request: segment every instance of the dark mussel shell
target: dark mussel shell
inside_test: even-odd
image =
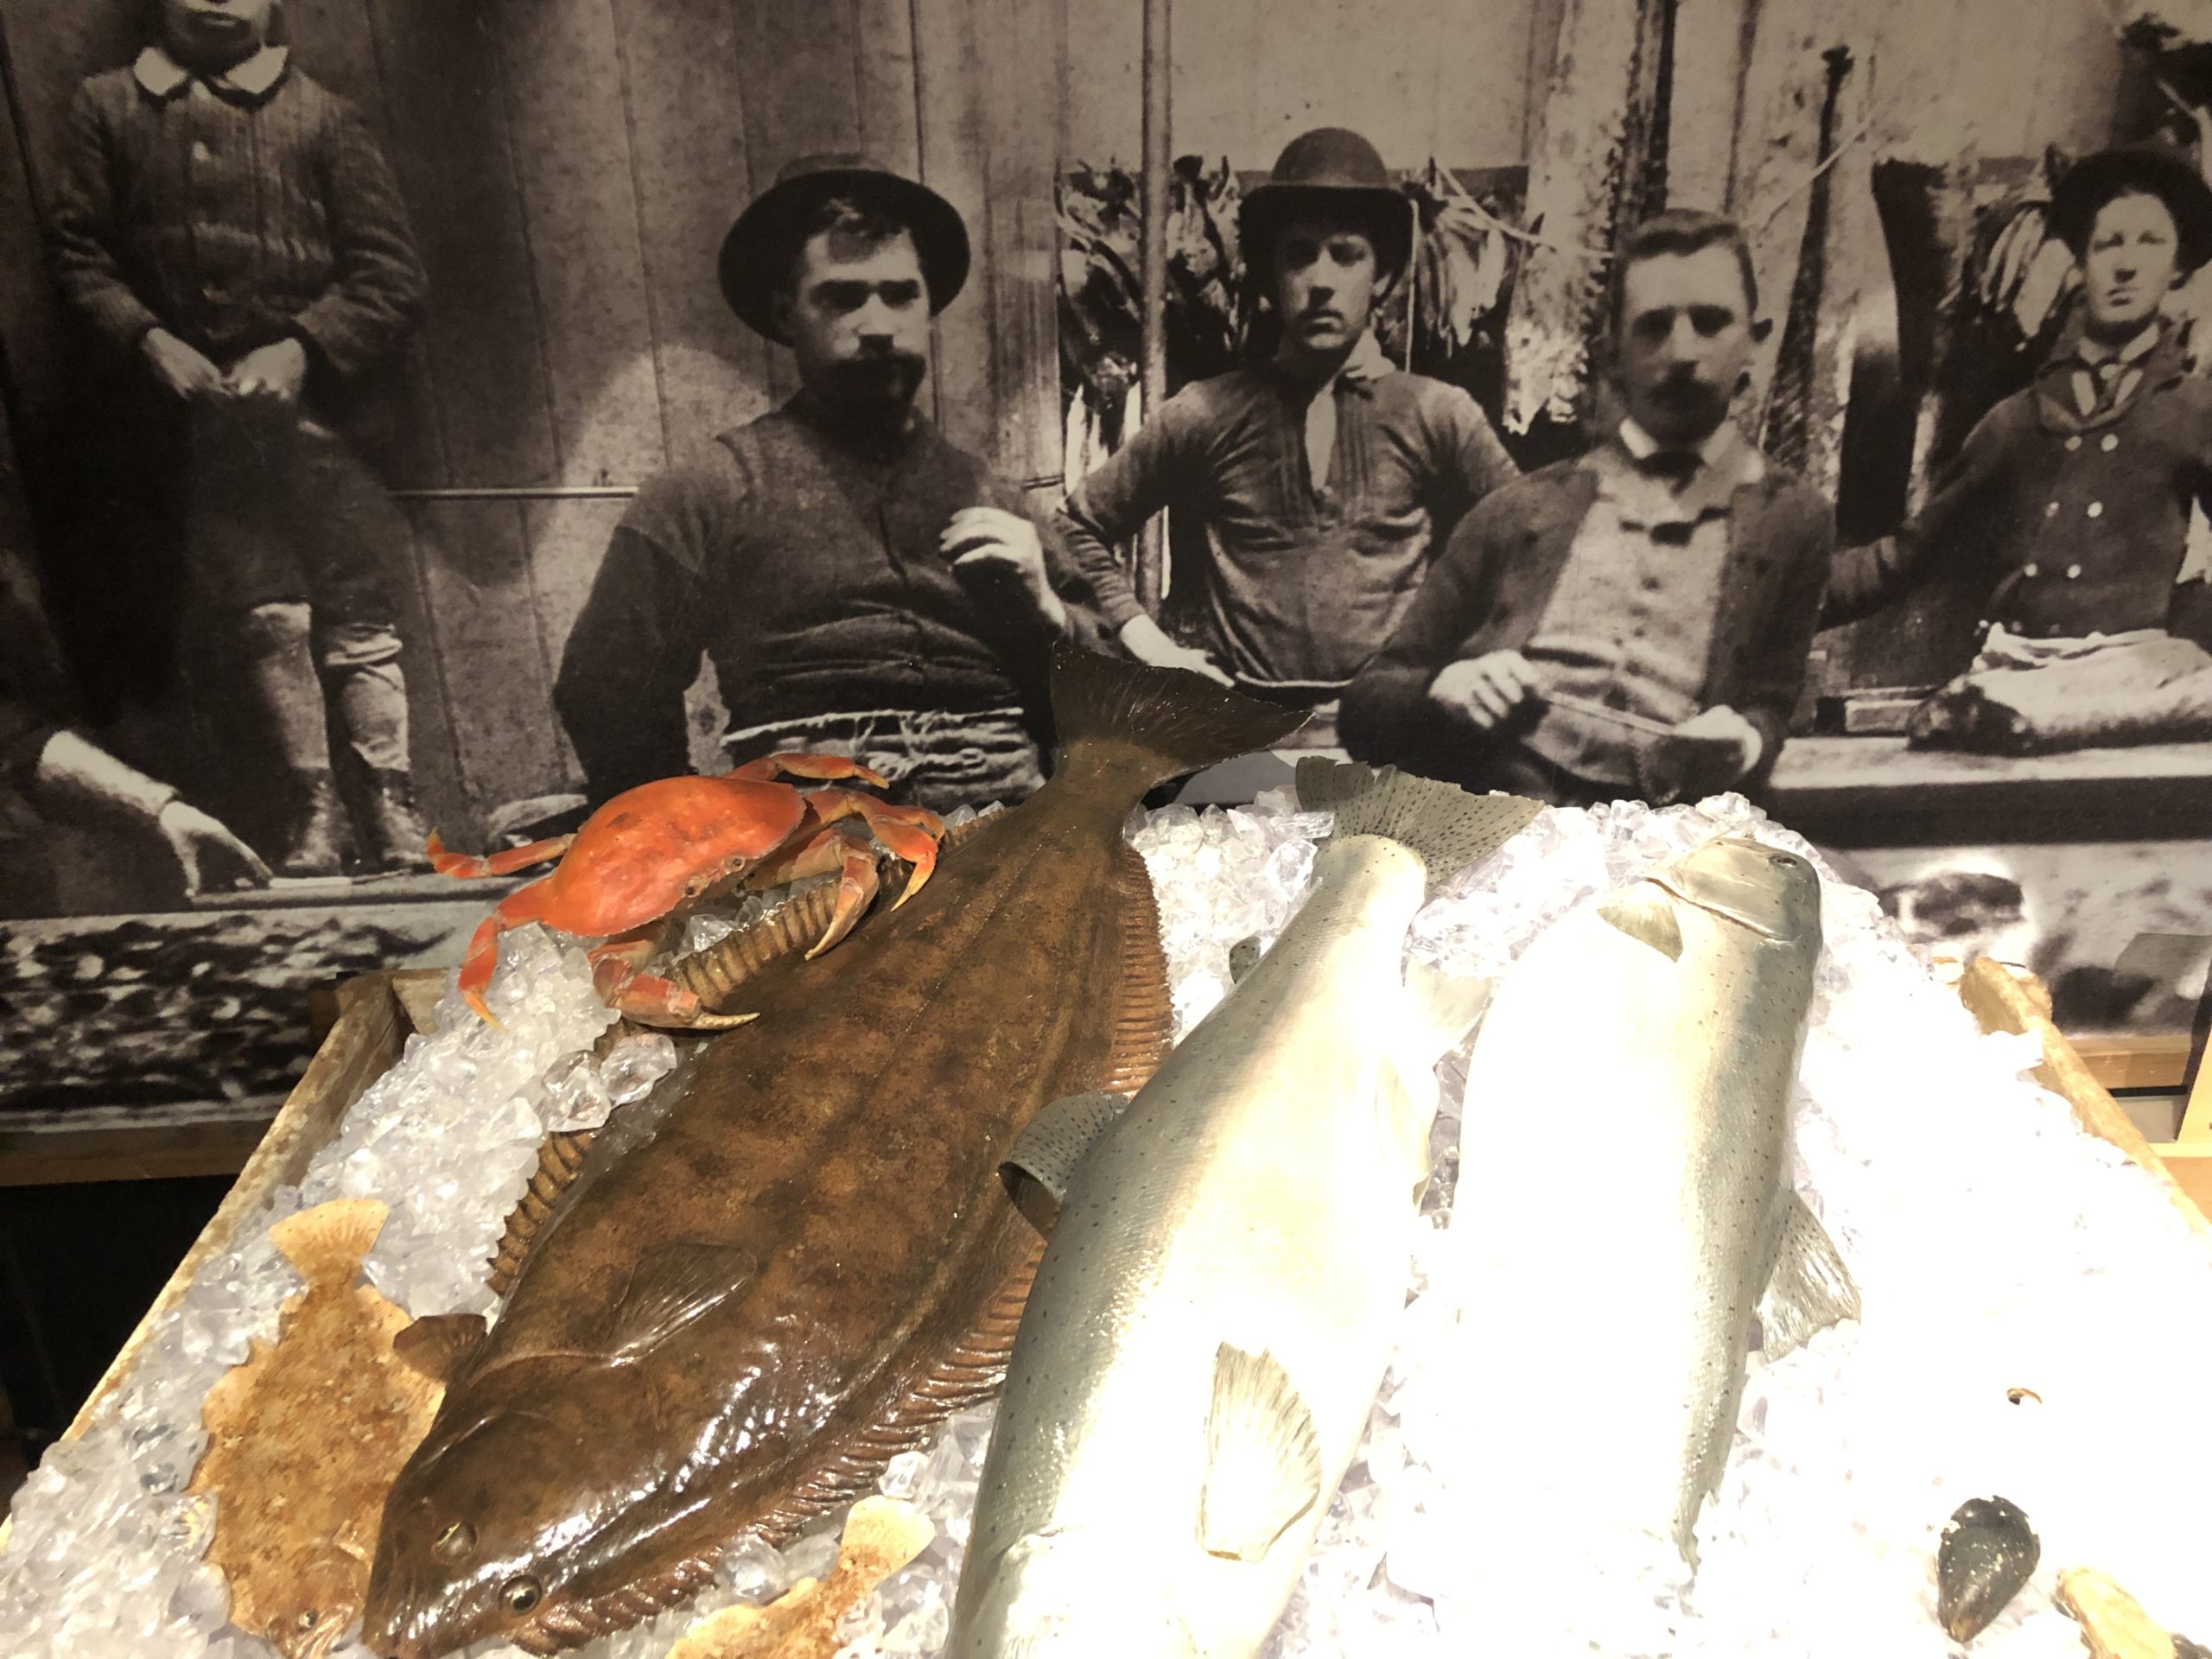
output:
[[[2021,1509],[2002,1497],[1970,1499],[1954,1514],[1942,1535],[1937,1558],[1938,1618],[1946,1632],[1957,1643],[1970,1642],[1993,1621],[2033,1574],[2040,1557],[2040,1542]]]

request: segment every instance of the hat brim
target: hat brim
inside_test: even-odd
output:
[[[1402,272],[1411,255],[1414,206],[1410,198],[1393,188],[1358,185],[1281,184],[1269,182],[1256,186],[1246,194],[1239,211],[1239,241],[1247,267],[1265,270],[1271,241],[1281,226],[1302,209],[1357,213],[1370,220],[1376,238],[1378,263],[1394,272]]]
[[[2191,272],[2212,260],[2212,189],[2192,165],[2179,157],[2142,149],[2124,149],[2094,153],[2075,164],[2055,188],[2049,219],[2050,230],[2080,256],[2100,210],[2117,195],[2135,192],[2154,195],[2165,203],[2176,223],[2180,264]]]
[[[855,168],[818,171],[778,184],[756,199],[733,224],[721,245],[718,267],[722,291],[733,311],[754,331],[779,344],[790,343],[773,322],[776,295],[786,281],[802,226],[811,213],[832,198],[847,197],[862,205],[883,208],[909,226],[927,283],[932,315],[941,312],[962,290],[970,270],[971,247],[963,219],[949,201],[924,185],[882,171]]]

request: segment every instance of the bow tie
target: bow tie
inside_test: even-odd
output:
[[[1637,468],[1643,475],[1662,480],[1675,490],[1684,487],[1704,464],[1702,457],[1694,451],[1675,449],[1658,451],[1637,460]]]

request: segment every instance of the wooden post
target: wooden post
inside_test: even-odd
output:
[[[1166,224],[1172,160],[1170,149],[1171,0],[1144,0],[1142,79],[1144,102],[1142,136],[1142,419],[1155,420],[1166,397]],[[1166,586],[1166,542],[1163,520],[1156,518],[1140,535],[1135,585],[1138,601],[1148,613],[1157,614]]]

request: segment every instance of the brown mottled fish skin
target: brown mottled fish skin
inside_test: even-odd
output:
[[[202,1406],[210,1440],[188,1490],[216,1497],[216,1525],[207,1559],[223,1571],[232,1593],[231,1622],[250,1635],[264,1636],[289,1659],[321,1659],[361,1612],[369,1580],[376,1517],[397,1472],[431,1422],[442,1389],[394,1355],[393,1337],[409,1323],[405,1312],[355,1278],[386,1217],[386,1206],[372,1199],[342,1199],[280,1221],[271,1236],[309,1282],[286,1306],[277,1344],[256,1343],[249,1359],[219,1380]]]
[[[1054,709],[1066,746],[1056,776],[1035,797],[978,827],[913,899],[825,956],[760,982],[760,1020],[702,1044],[656,1094],[608,1126],[530,1252],[493,1334],[454,1361],[445,1408],[388,1503],[364,1632],[370,1646],[403,1659],[432,1659],[491,1636],[548,1653],[638,1622],[700,1587],[727,1546],[749,1529],[775,1541],[873,1484],[886,1461],[998,1385],[1041,1243],[1007,1196],[998,1166],[1037,1109],[1065,1095],[1139,1088],[1166,1050],[1169,997],[1148,880],[1122,827],[1152,785],[1279,740],[1302,720],[1190,676],[1062,650],[1055,659]]]

